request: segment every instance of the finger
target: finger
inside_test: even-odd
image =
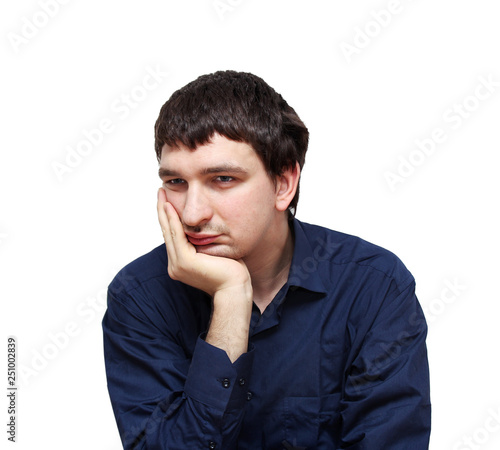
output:
[[[162,202],[166,202],[167,200],[166,193],[164,188],[160,187],[158,190],[158,199],[162,201]]]
[[[166,195],[164,189],[160,188],[158,191],[158,200],[157,205],[158,217],[161,228],[167,249],[167,253],[172,257],[175,257],[175,249],[171,234],[169,222],[164,206],[166,202]]]
[[[184,228],[176,211],[172,204],[168,202],[164,203],[164,208],[168,221],[169,228],[171,237],[176,247],[183,246],[189,243],[184,232]]]
[[[157,208],[158,218],[162,231],[162,232],[165,236],[165,232],[167,228],[168,230],[168,220],[163,206],[166,201],[166,196],[163,188],[159,188],[158,190],[157,197]]]

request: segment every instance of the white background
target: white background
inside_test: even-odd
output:
[[[312,134],[302,181],[298,218],[362,237],[395,252],[417,279],[417,292],[429,322],[428,344],[432,382],[433,422],[431,449],[498,449],[500,442],[499,342],[498,241],[500,69],[500,31],[497,1],[432,0],[318,1],[221,0],[217,12],[213,0],[69,1],[45,14],[39,1],[4,2],[0,16],[1,60],[0,265],[3,339],[16,335],[22,372],[18,394],[18,449],[121,449],[107,392],[102,351],[101,321],[106,287],[119,268],[163,242],[156,216],[157,165],[153,147],[153,126],[160,108],[172,92],[201,74],[223,69],[250,71],[264,78],[296,109]],[[80,141],[105,118],[114,128],[90,149]],[[428,155],[418,151],[416,140],[430,139],[436,127],[446,138]],[[54,168],[66,164],[68,146],[89,151],[59,178]],[[148,69],[166,73],[148,92],[140,87]],[[391,188],[385,176],[399,170],[406,174]],[[124,107],[123,95],[135,94],[135,107]],[[1,424],[7,423],[7,403],[4,396]],[[394,14],[377,14],[382,25],[376,25],[375,14],[390,7]],[[467,118],[458,119],[455,106],[460,104]],[[8,446],[5,424],[0,447]],[[490,92],[479,84],[490,78]],[[413,169],[400,161],[416,160]],[[6,341],[2,366],[5,375]]]

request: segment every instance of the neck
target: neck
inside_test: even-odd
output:
[[[254,257],[245,261],[251,275],[254,299],[254,303],[259,307],[261,314],[271,302],[276,294],[287,281],[293,255],[294,245],[293,235],[287,219],[274,228],[274,232],[269,234],[268,238],[263,241],[262,250]]]

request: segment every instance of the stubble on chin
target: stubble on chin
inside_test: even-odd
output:
[[[218,245],[200,246],[195,246],[197,252],[200,253],[206,254],[210,256],[222,257],[237,260],[241,259],[243,257],[243,253],[234,248],[227,245],[222,245]]]

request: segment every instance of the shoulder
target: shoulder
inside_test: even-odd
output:
[[[296,225],[302,232],[296,233],[308,242],[314,258],[323,261],[330,266],[332,270],[349,269],[358,273],[371,273],[394,280],[399,287],[403,288],[414,281],[413,276],[399,258],[391,251],[356,236],[296,220]]]
[[[129,292],[149,282],[154,282],[156,280],[163,280],[168,277],[167,266],[167,257],[164,243],[149,252],[139,257],[128,264],[118,272],[108,287],[110,293],[114,293]]]
[[[108,297],[107,301],[108,313],[120,318],[120,322],[131,324],[135,327],[145,326],[149,329],[156,328],[162,336],[167,332],[174,333],[178,332],[182,326],[189,327],[203,316],[207,315],[210,307],[210,299],[205,293],[179,281],[172,280],[168,274],[167,252],[164,243],[149,252],[132,261],[118,272],[108,287]],[[182,324],[178,318],[182,318]]]

